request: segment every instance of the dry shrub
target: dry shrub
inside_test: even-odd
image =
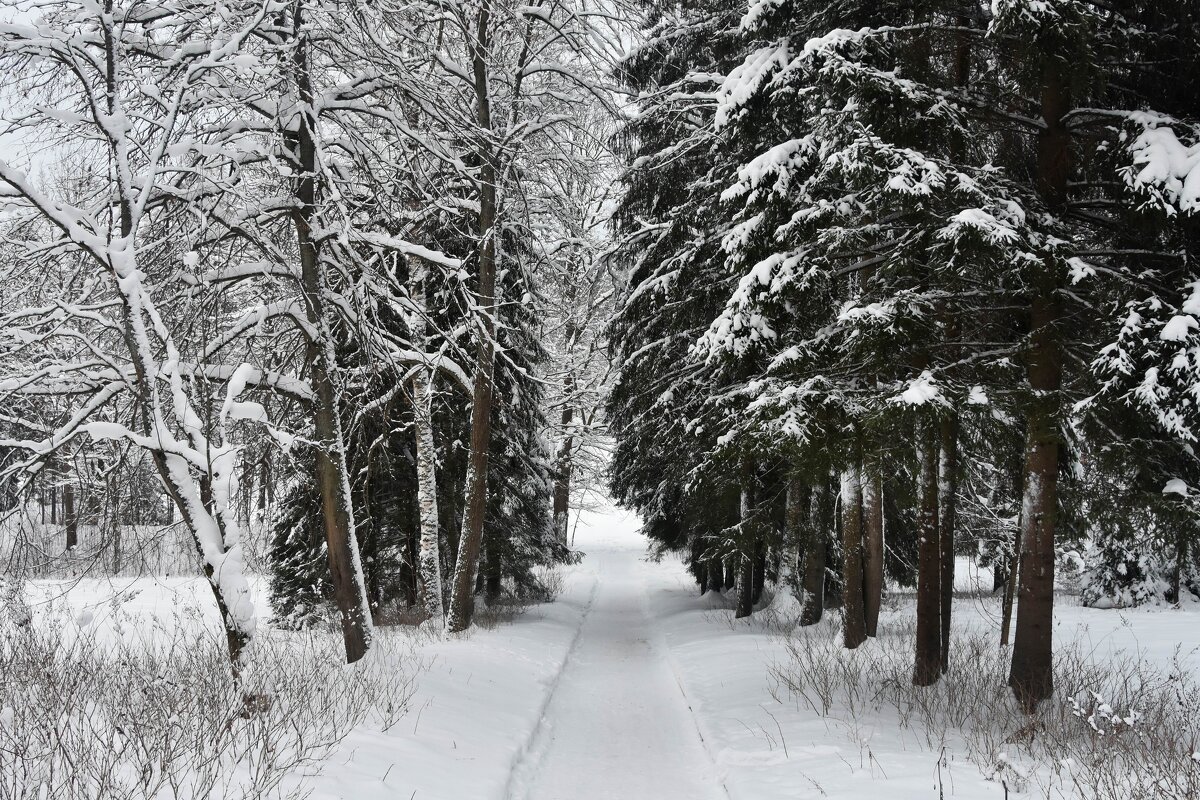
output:
[[[836,622],[828,617],[822,624],[788,633],[789,661],[773,669],[775,677],[802,705],[818,715],[843,722],[854,741],[865,741],[860,732],[864,725],[894,725],[940,759],[948,752],[964,755],[988,778],[1004,784],[1005,789],[1052,798],[1076,797],[1103,800],[1200,798],[1200,688],[1177,652],[1172,666],[1164,670],[1142,658],[1123,653],[1097,660],[1076,642],[1059,643],[1055,659],[1055,696],[1042,704],[1036,715],[1026,716],[1014,702],[1007,683],[1010,653],[999,649],[993,638],[977,632],[956,632],[950,655],[950,671],[939,683],[926,689],[912,686],[914,623],[893,627],[855,651],[842,649]]]
[[[0,627],[0,777],[0,797],[15,800],[30,798],[131,800],[149,798],[297,798],[305,796],[304,773],[312,771],[353,728],[363,723],[389,729],[407,711],[416,668],[406,654],[411,648],[404,637],[380,636],[367,660],[350,668],[343,665],[338,639],[319,632],[293,633],[268,632],[255,641],[241,688],[232,681],[224,646],[213,634],[185,624],[144,640],[95,635],[59,618],[41,618],[36,625]],[[243,689],[266,697],[248,714]]]

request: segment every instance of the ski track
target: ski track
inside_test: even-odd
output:
[[[586,560],[595,578],[591,599],[561,670],[552,685],[543,715],[508,780],[508,800],[602,800],[606,798],[685,797],[691,800],[727,800],[728,796],[678,677],[667,656],[665,640],[647,600],[644,570],[640,563],[645,547],[643,538],[614,533],[590,543]]]

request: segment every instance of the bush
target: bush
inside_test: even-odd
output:
[[[1114,539],[1088,545],[1082,556],[1081,599],[1085,605],[1101,608],[1118,607],[1130,607],[1145,604],[1159,604],[1167,601],[1178,602],[1172,595],[1171,578],[1176,566],[1176,552],[1174,546],[1149,543],[1129,543]],[[1190,561],[1184,565],[1180,579],[1182,592],[1189,592],[1200,597],[1200,570]]]
[[[243,676],[245,690],[255,692],[257,703],[248,709],[242,690],[232,682],[224,644],[212,635],[177,624],[165,635],[131,643],[121,636],[104,638],[52,619],[39,618],[37,625],[0,627],[0,762],[0,797],[22,800],[32,798],[129,800],[155,798],[298,798],[306,795],[301,772],[319,764],[354,727],[366,722],[387,729],[405,713],[412,690],[412,674],[398,674],[394,666],[407,650],[408,639],[378,636],[370,658],[350,669],[341,663],[338,638],[321,632],[262,636],[255,642]]]
[[[1173,669],[1162,671],[1142,660],[1119,654],[1096,664],[1075,642],[1058,646],[1055,667],[1056,696],[1043,703],[1036,716],[1026,716],[1013,700],[1007,682],[1009,653],[984,634],[957,632],[951,647],[949,673],[936,685],[924,689],[912,686],[913,623],[886,631],[857,650],[847,651],[838,642],[836,622],[828,619],[818,626],[799,628],[788,635],[789,662],[775,668],[775,677],[802,703],[818,715],[843,721],[854,741],[860,722],[888,718],[932,754],[963,753],[987,777],[1014,791],[1035,791],[1042,796],[1127,800],[1200,797],[1200,687],[1176,658]]]

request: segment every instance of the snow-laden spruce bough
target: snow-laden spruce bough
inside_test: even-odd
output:
[[[1008,684],[1029,712],[1052,693],[1052,616],[1056,561],[1065,549],[1084,551],[1086,597],[1154,597],[1174,603],[1197,590],[1194,425],[1198,364],[1191,250],[1196,242],[1200,139],[1192,74],[1197,36],[1190,2],[1110,4],[1008,1],[991,3],[751,3],[748,11],[707,2],[659,17],[624,69],[643,99],[630,129],[633,153],[618,214],[619,258],[632,264],[630,289],[611,329],[621,368],[609,407],[618,442],[613,471],[618,497],[642,510],[664,547],[688,549],[701,586],[736,585],[743,614],[776,569],[803,594],[808,622],[819,620],[823,595],[843,604],[845,647],[859,647],[875,628],[883,575],[917,586],[914,684],[931,685],[947,670],[955,552],[977,551],[1013,579],[996,581],[1016,607]]]
[[[680,553],[709,605],[789,632],[775,678],[819,717],[882,715],[894,729],[949,730],[989,782],[1022,787],[1064,785],[1091,796],[1189,796],[1200,783],[1188,701],[1190,666],[1117,668],[1119,691],[1062,626],[1064,595],[1094,609],[1156,605],[1182,615],[1200,594],[1200,468],[1195,451],[1200,390],[1200,95],[1200,4],[1195,0],[952,0],[647,4],[454,0],[432,2],[16,0],[0,4],[0,580],[5,653],[26,687],[60,678],[14,656],[17,646],[99,673],[103,661],[49,641],[37,580],[202,573],[217,613],[228,674],[196,691],[270,733],[316,695],[311,681],[290,698],[271,689],[271,648],[337,629],[345,658],[369,677],[396,665],[367,658],[383,625],[412,624],[454,650],[481,610],[490,622],[555,593],[554,567],[578,562],[571,512],[602,481],[639,516],[658,556]],[[607,562],[634,567],[607,551],[566,580],[581,650],[603,661],[629,597],[581,585]],[[634,619],[630,680],[668,660],[681,693],[710,683],[677,662],[664,618]],[[955,591],[964,562],[991,569],[985,625]],[[576,647],[564,639],[561,659],[522,700],[551,703]],[[534,772],[546,734],[533,729],[510,773]],[[198,671],[166,657],[150,669]],[[655,672],[649,703],[672,685]],[[986,714],[955,698],[968,686]],[[733,763],[708,743],[694,754]],[[137,658],[124,642],[110,657]]]

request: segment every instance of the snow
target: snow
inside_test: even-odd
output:
[[[771,800],[824,796],[842,798],[939,796],[977,800],[1005,797],[1005,787],[970,763],[951,738],[933,744],[875,712],[852,720],[816,714],[779,684],[770,671],[790,659],[778,624],[794,617],[795,603],[778,602],[747,620],[734,621],[730,600],[712,591],[701,598],[678,556],[650,560],[633,516],[608,507],[583,516],[574,543],[587,557],[563,572],[564,589],[555,602],[529,608],[510,623],[443,640],[409,628],[379,630],[380,635],[411,637],[413,656],[401,669],[423,666],[408,716],[386,731],[365,723],[351,732],[314,775],[292,777],[314,800],[406,798],[525,800],[616,798]],[[152,638],[179,624],[218,625],[208,589],[201,579],[143,579],[33,582],[27,595],[36,605],[61,596],[78,626],[112,635]],[[1199,608],[1099,611],[1059,598],[1055,619],[1055,641],[1078,640],[1099,662],[1127,652],[1165,667],[1175,663],[1200,675],[1200,651],[1177,651],[1177,642],[1193,642]],[[956,629],[995,632],[1000,612],[997,596],[961,597],[955,603]],[[879,623],[883,636],[910,636],[912,597],[893,594]],[[991,590],[991,572],[961,558],[955,577],[960,591]],[[263,579],[253,581],[260,617],[267,618]],[[1006,754],[1004,769],[1029,769]],[[876,646],[871,640],[855,653],[868,658]],[[836,624],[816,633],[837,637]]]
[[[1186,212],[1200,210],[1200,144],[1186,145],[1170,125],[1158,123],[1170,121],[1152,117],[1134,120],[1146,125],[1129,147],[1135,167],[1125,172],[1130,188],[1155,191],[1170,206]],[[1194,137],[1197,132],[1191,129],[1190,134]]]
[[[1188,496],[1190,492],[1187,483],[1183,480],[1179,478],[1171,478],[1164,486],[1162,490],[1162,494],[1176,494],[1184,497]]]
[[[637,522],[627,517],[608,528],[590,531],[581,545],[588,553],[588,565],[597,578],[579,633],[553,689],[549,703],[530,752],[514,773],[509,797],[532,800],[551,800],[584,796],[597,798],[684,797],[700,800],[724,798],[683,689],[666,656],[663,621],[648,599],[644,541],[632,531]]]
[[[939,238],[952,240],[961,235],[964,229],[970,229],[976,231],[989,243],[1001,245],[1017,241],[1020,237],[1016,229],[1024,223],[1024,213],[1014,205],[1012,208],[1006,208],[1000,217],[984,209],[979,208],[963,209],[950,219],[950,223],[938,232]]]
[[[783,0],[751,0],[747,12],[741,20],[739,27],[740,31],[753,31],[768,15],[774,9],[782,5]]]
[[[732,121],[743,105],[753,97],[774,73],[784,68],[791,59],[789,41],[785,38],[778,44],[759,49],[746,57],[745,61],[730,72],[716,93],[717,101],[715,124],[716,130],[720,130]]]
[[[1096,270],[1093,265],[1077,257],[1067,259],[1072,285],[1076,285],[1087,278],[1095,276]]]
[[[901,393],[899,398],[901,403],[911,406],[920,406],[932,403],[940,398],[940,391],[933,379],[932,373],[926,370],[910,382],[909,386]]]
[[[1174,342],[1187,340],[1190,332],[1200,326],[1195,318],[1186,314],[1180,314],[1172,317],[1164,326],[1160,332],[1159,338],[1163,341]]]

